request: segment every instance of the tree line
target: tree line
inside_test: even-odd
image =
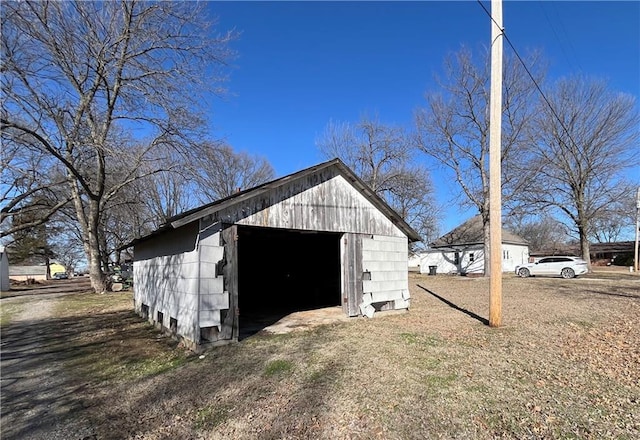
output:
[[[274,171],[266,158],[242,153],[206,132],[203,103],[224,93],[229,62],[237,55],[229,48],[237,33],[216,31],[214,22],[206,22],[201,3],[99,2],[7,2],[2,9],[2,166],[0,236],[11,239],[18,255],[55,256],[73,263],[86,258],[94,290],[104,291],[110,265],[119,260],[118,247],[153,230],[177,213],[273,179]],[[532,80],[518,60],[506,58],[504,66],[502,156],[502,188],[507,222],[528,239],[537,224],[571,231],[579,238],[583,255],[588,258],[589,239],[612,237],[628,222],[630,185],[623,177],[624,168],[638,165],[638,115],[634,97],[612,91],[604,81],[585,77],[572,77],[545,82],[545,59],[535,51],[525,59]],[[476,210],[488,226],[488,142],[489,58],[487,52],[462,49],[446,58],[436,91],[428,92],[411,128],[386,124],[375,117],[364,117],[359,121],[330,121],[316,144],[327,158],[340,157],[423,236],[426,245],[438,236],[439,210],[434,196],[440,183],[432,180],[429,166],[442,166],[460,191],[456,203]]]

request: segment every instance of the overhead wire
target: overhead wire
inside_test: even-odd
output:
[[[520,62],[533,83],[547,105],[573,144],[577,147],[577,143],[573,139],[570,133],[546,96],[526,64],[507,35],[505,28],[500,28],[504,38],[507,42]],[[478,3],[496,26],[500,27],[491,14],[482,3],[481,0],[477,0]]]
[[[583,160],[586,159],[585,152],[581,149],[573,138],[570,132],[543,91],[517,50],[509,38],[504,27],[501,27],[496,21],[484,5],[481,0],[476,0],[493,23],[500,28],[503,36],[530,78],[546,104],[564,131],[576,150]],[[597,172],[594,176],[603,187],[604,185]]]
[[[544,2],[539,0],[538,4],[556,39],[567,63],[572,70],[576,70],[573,60],[576,63],[580,72],[584,70],[580,64],[579,60],[575,56],[575,49],[568,35],[565,27],[556,10],[555,11],[559,25],[558,24],[559,29],[563,35],[560,35],[558,30],[552,21],[543,4],[547,3],[551,8],[555,9],[553,2]],[[566,49],[565,44],[563,44],[563,40],[565,41],[570,53]]]

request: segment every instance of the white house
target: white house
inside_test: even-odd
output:
[[[484,250],[482,220],[480,216],[476,216],[441,237],[431,244],[431,249],[423,253],[420,263],[420,273],[459,274],[484,274]],[[516,265],[528,262],[529,258],[528,242],[510,231],[502,229],[502,272],[509,272],[514,271]]]

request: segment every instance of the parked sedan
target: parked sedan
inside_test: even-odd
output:
[[[64,279],[68,279],[68,274],[65,272],[58,272],[53,274],[53,279],[58,280]]]
[[[539,275],[548,276],[560,276],[567,279],[572,278],[584,274],[588,272],[587,262],[581,258],[570,256],[552,256],[541,258],[536,262],[516,266],[515,271],[516,275],[523,277],[535,276]]]

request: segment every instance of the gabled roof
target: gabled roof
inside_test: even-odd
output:
[[[329,168],[334,167],[338,172],[345,179],[408,237],[410,241],[420,241],[422,237],[410,226],[379,196],[365,183],[359,178],[339,159],[335,158],[331,160],[263,184],[237,193],[227,197],[185,212],[170,218],[157,230],[148,235],[135,240],[120,249],[124,249],[167,230],[180,227],[222,210],[256,197],[282,186]]]
[[[459,247],[474,245],[483,244],[484,240],[482,219],[480,215],[477,215],[436,240],[431,245],[432,248]],[[528,245],[527,241],[515,234],[502,228],[502,244],[511,244]]]

